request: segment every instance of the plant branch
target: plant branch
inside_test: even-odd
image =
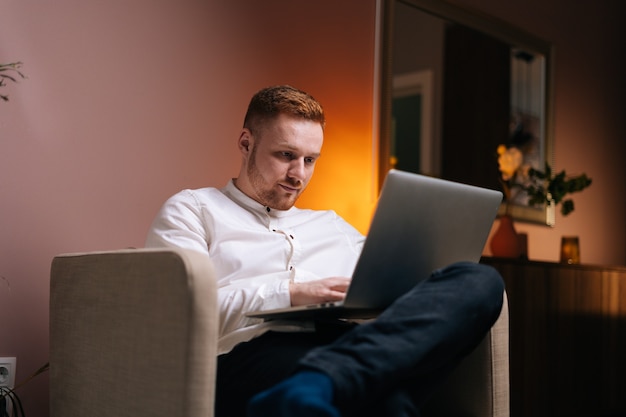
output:
[[[565,196],[572,193],[579,192],[591,185],[592,180],[584,173],[578,176],[568,177],[565,170],[554,175],[550,166],[546,163],[544,172],[534,169],[530,169],[529,173],[530,183],[521,185],[521,188],[525,190],[529,196],[529,205],[537,205],[545,203],[550,203],[551,199],[556,204],[562,203],[561,208],[561,213],[565,216],[572,212],[574,208],[573,200],[569,199],[565,200]]]
[[[0,64],[0,87],[6,86],[8,81],[17,82],[19,78],[26,78],[24,74],[20,70],[23,62],[15,62],[11,63],[5,64]],[[0,94],[0,99],[4,101],[9,101],[8,95],[4,95]]]
[[[0,280],[4,281],[5,282],[9,292],[11,291],[11,287],[10,282],[6,277],[2,276],[0,276]]]
[[[24,380],[16,384],[15,388],[13,389],[15,390],[26,384],[37,376],[49,370],[49,362],[45,364]]]

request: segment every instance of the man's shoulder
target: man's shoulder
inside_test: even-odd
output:
[[[192,188],[183,189],[174,194],[171,198],[176,199],[209,199],[224,196],[220,188],[212,187],[205,187],[201,188],[191,189]]]
[[[216,205],[221,206],[226,202],[230,201],[224,194],[221,189],[213,187],[203,187],[205,188],[190,189],[184,189],[179,191],[170,197],[165,204],[167,206],[177,206],[196,207],[196,209],[200,209],[201,207],[212,206]]]

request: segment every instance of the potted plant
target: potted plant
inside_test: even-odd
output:
[[[498,166],[500,173],[500,181],[504,196],[505,213],[500,218],[500,223],[490,242],[490,247],[493,255],[498,257],[519,258],[522,254],[523,248],[518,235],[515,229],[510,211],[511,204],[520,197],[530,206],[546,205],[555,207],[561,204],[561,212],[564,217],[574,211],[574,201],[570,198],[565,197],[570,194],[581,191],[591,185],[592,180],[585,173],[575,176],[568,176],[565,169],[555,174],[551,166],[546,162],[543,171],[523,163],[524,159],[522,151],[516,146],[499,145],[497,149],[498,161]]]

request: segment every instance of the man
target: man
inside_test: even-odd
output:
[[[415,416],[436,383],[444,379],[455,365],[479,343],[498,317],[502,303],[503,284],[498,274],[489,267],[467,263],[456,264],[437,271],[395,302],[375,320],[362,324],[345,322],[269,321],[248,318],[244,315],[250,311],[342,299],[365,238],[332,211],[299,210],[294,204],[309,182],[321,152],[325,120],[323,109],[315,99],[306,93],[286,85],[262,89],[251,100],[237,144],[241,155],[240,174],[221,189],[209,188],[182,191],[167,201],[153,222],[146,241],[148,247],[174,246],[198,250],[211,256],[218,278],[218,300],[220,312],[220,331],[216,402],[216,417],[234,417],[247,415],[251,417],[308,416]]]

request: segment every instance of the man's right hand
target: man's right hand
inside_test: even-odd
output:
[[[306,282],[291,282],[289,288],[292,306],[303,305],[333,301],[338,301],[344,298],[350,282],[350,278],[344,277],[332,277],[328,278]]]

